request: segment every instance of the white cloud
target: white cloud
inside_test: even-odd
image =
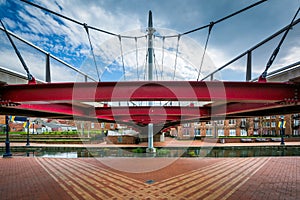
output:
[[[55,53],[68,62],[72,62],[72,57],[87,57],[88,60],[92,59],[86,32],[83,27],[24,3],[20,3],[23,7],[16,11],[19,20],[7,17],[4,18],[5,23],[20,36]],[[147,15],[145,12],[143,17],[137,12],[142,12],[143,8],[139,9],[135,12],[130,12],[129,5],[112,7],[106,6],[110,3],[99,1],[69,1],[59,0],[54,3],[50,1],[37,1],[37,4],[89,25],[118,34],[138,36],[146,34],[145,30]],[[228,48],[224,50],[224,45],[227,41],[219,45],[214,41],[220,41],[225,38],[220,34],[212,34],[212,42],[209,43],[201,72],[201,77],[213,71],[217,68],[223,65],[232,59],[234,50],[239,51],[244,48],[245,50],[249,47],[244,47],[243,39],[240,34],[245,30],[236,31],[238,36],[225,35],[228,40]],[[97,59],[97,63],[101,69],[101,73],[106,70],[107,72],[122,71],[122,63],[120,57],[120,43],[117,37],[98,32],[94,30],[89,30],[94,49]],[[176,79],[196,79],[197,77],[203,53],[203,46],[199,45],[199,40],[204,40],[202,36],[193,41],[190,37],[184,36],[180,38],[176,74]],[[200,23],[193,18],[199,15],[198,10],[195,11],[192,5],[187,5],[185,9],[190,11],[184,20],[179,19],[183,12],[175,19],[166,18],[166,16],[176,16],[167,13],[154,15],[155,27],[161,27],[170,26],[183,27],[183,24],[177,24],[178,20],[191,24],[199,24],[207,19],[201,19]],[[136,49],[134,40],[122,38],[122,45],[127,76],[132,78],[136,75]],[[164,70],[166,78],[172,78],[174,70],[175,54],[177,42],[177,38],[171,38],[165,40]],[[147,47],[147,41],[143,38],[138,40],[138,54],[139,72],[144,72]],[[159,38],[155,38],[155,52],[158,71],[162,70],[162,40]],[[297,52],[299,55],[299,47],[291,47],[291,52],[283,58],[279,59],[279,63],[287,63],[297,59]],[[238,71],[245,71],[245,57],[238,62],[232,64],[227,68]],[[177,34],[177,32],[172,30],[159,28],[155,34],[168,35]],[[229,24],[213,28],[214,33],[226,28],[227,31],[235,28],[234,25]],[[88,67],[82,65],[80,69],[95,72],[95,67],[93,62],[86,61]],[[252,69],[254,73],[262,70],[256,62]],[[115,61],[119,66],[119,70],[110,64]],[[4,0],[0,0],[0,5],[7,2]],[[210,17],[216,19],[215,15]],[[200,13],[204,17],[207,15]],[[230,33],[236,32],[233,30]]]

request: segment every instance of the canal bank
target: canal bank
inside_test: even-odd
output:
[[[10,149],[13,156],[55,157],[73,158],[86,157],[251,157],[274,156],[300,156],[300,143],[296,142],[286,143],[284,146],[277,142],[269,143],[228,143],[224,144],[214,143],[200,143],[203,145],[196,145],[194,142],[189,145],[185,141],[181,141],[181,143],[165,145],[156,146],[157,150],[156,154],[150,154],[146,153],[147,144],[131,145],[105,145],[107,144],[97,145],[85,144],[79,145],[65,145],[63,144],[59,145],[39,144],[35,143],[28,146],[22,145],[18,143],[12,143]],[[2,156],[5,152],[5,147],[2,143],[0,147],[0,155]]]

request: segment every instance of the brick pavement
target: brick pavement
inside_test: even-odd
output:
[[[39,158],[14,157],[12,158],[0,158],[0,199],[83,199],[234,199],[300,199],[300,157],[268,157],[236,158],[116,158],[78,158],[74,159],[50,158]],[[136,169],[139,173],[129,172],[129,168]],[[145,166],[150,168],[143,172]],[[163,165],[159,168],[155,168],[159,164]]]

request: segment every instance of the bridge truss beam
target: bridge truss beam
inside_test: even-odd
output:
[[[300,84],[296,83],[271,83],[237,82],[204,82],[182,81],[163,81],[159,82],[147,81],[142,82],[110,82],[88,83],[53,83],[30,85],[26,84],[18,85],[0,85],[0,114],[10,114],[54,118],[75,118],[87,120],[96,119],[100,121],[131,123],[147,125],[148,123],[161,124],[172,124],[203,120],[208,120],[219,117],[232,118],[251,116],[264,115],[268,113],[267,111],[278,113],[291,113],[300,111],[298,104]],[[90,103],[105,102],[117,102],[120,101],[178,101],[203,102],[202,106],[187,105],[183,106],[126,106],[96,107]]]

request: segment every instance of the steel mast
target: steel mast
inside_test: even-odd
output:
[[[148,81],[152,81],[153,79],[153,34],[155,31],[155,29],[153,27],[152,14],[151,10],[149,11],[148,26],[147,30],[148,34]],[[149,123],[148,126],[148,145],[147,152],[152,153],[153,153],[156,151],[153,145],[153,123]],[[153,102],[149,102],[149,103],[150,108],[153,104]]]

